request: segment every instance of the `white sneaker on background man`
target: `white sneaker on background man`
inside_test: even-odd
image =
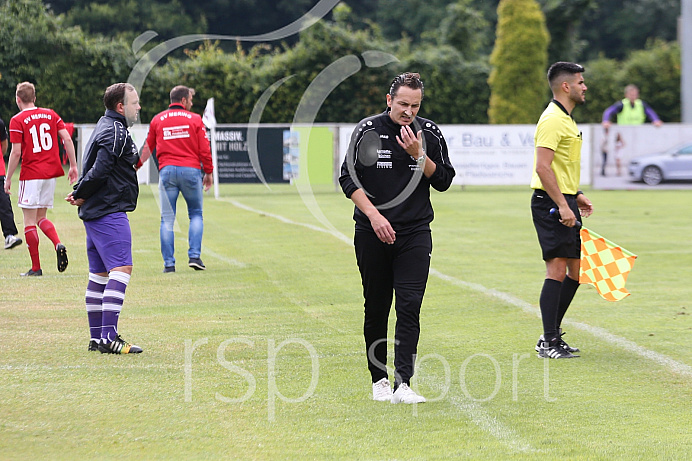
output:
[[[373,400],[378,401],[391,401],[392,395],[392,390],[391,385],[387,378],[383,378],[372,385],[373,393]]]
[[[418,403],[422,403],[426,402],[426,399],[415,392],[406,384],[402,382],[393,394],[391,399],[391,403],[396,404],[400,403],[411,404]]]

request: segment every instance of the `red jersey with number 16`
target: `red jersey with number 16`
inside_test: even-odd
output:
[[[35,107],[22,110],[12,118],[9,125],[10,137],[10,142],[21,144],[22,165],[19,180],[47,179],[59,177],[65,174],[60,160],[58,131],[65,128],[63,120],[51,109]]]

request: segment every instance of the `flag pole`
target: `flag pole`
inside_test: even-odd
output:
[[[216,124],[214,104],[214,98],[209,98],[203,114],[203,122],[210,130],[210,139],[213,167],[213,173],[214,193],[215,199],[219,199],[219,190],[218,167],[217,149],[216,140]]]
[[[212,137],[211,145],[212,157],[214,170],[213,171],[214,193],[215,199],[219,199],[219,187],[218,170],[217,147],[215,139],[216,139],[216,128],[212,126],[211,130],[211,139]]]

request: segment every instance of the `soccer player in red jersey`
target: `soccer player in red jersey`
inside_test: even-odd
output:
[[[68,264],[66,248],[61,242],[53,223],[46,218],[47,209],[53,207],[53,197],[57,177],[65,175],[60,159],[58,137],[63,141],[69,162],[68,180],[73,183],[78,179],[78,173],[74,145],[63,121],[58,114],[51,109],[36,107],[35,86],[27,81],[17,84],[16,95],[16,102],[20,112],[10,120],[9,128],[12,147],[8,163],[4,189],[6,193],[10,193],[12,177],[21,159],[22,163],[19,180],[18,204],[23,212],[25,237],[32,263],[32,268],[21,276],[41,276],[42,272],[39,254],[39,239],[37,225],[53,244],[57,254],[57,266],[59,272],[63,272]]]

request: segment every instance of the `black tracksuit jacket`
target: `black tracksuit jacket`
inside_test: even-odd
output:
[[[411,126],[414,134],[423,129],[424,139],[424,150],[427,156],[437,164],[436,170],[430,178],[426,178],[418,168],[415,160],[398,143],[396,137],[400,135],[401,126],[392,121],[388,110],[383,113],[369,117],[359,122],[352,136],[347,154],[342,166],[339,180],[343,191],[348,198],[359,188],[363,189],[371,201],[391,224],[395,232],[402,235],[423,230],[429,230],[429,223],[435,218],[430,200],[430,186],[439,191],[444,191],[449,188],[455,175],[455,171],[450,161],[446,143],[440,130],[434,122],[417,116]],[[357,231],[365,231],[374,232],[367,216],[355,206],[354,217]]]
[[[135,167],[139,159],[138,151],[128,131],[125,117],[117,112],[107,109],[104,116],[99,119],[96,128],[87,144],[82,164],[82,173],[74,188],[73,197],[77,199],[82,198],[86,200],[79,210],[79,217],[86,221],[93,220],[114,212],[132,212],[136,207],[139,190]]]

